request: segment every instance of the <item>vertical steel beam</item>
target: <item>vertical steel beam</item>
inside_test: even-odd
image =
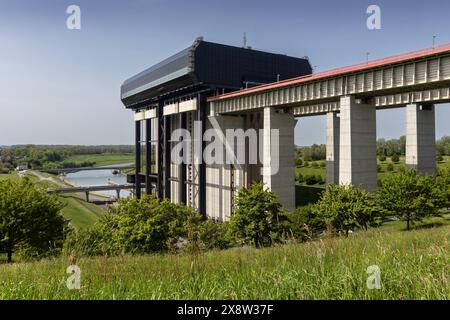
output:
[[[179,203],[183,204],[187,204],[187,184],[186,186],[187,175],[186,164],[183,160],[183,162],[180,166],[180,173],[179,177],[180,181],[179,182],[180,186],[179,191]],[[186,113],[180,113],[179,116],[179,129],[182,130],[186,130]],[[186,158],[186,154],[187,150],[183,149],[184,154],[183,155],[183,159],[187,160]]]
[[[157,197],[161,200],[164,196],[164,173],[163,169],[164,162],[163,164],[164,158],[164,124],[163,109],[164,105],[163,102],[159,102],[157,109],[158,136],[157,139],[157,179]]]
[[[164,137],[163,141],[164,155],[164,197],[171,200],[171,146],[170,142],[171,128],[170,122],[171,120],[170,116],[164,116],[164,122],[163,120],[164,130]]]
[[[141,122],[136,120],[135,125],[135,178],[135,190],[136,198],[141,198],[141,185],[140,181],[141,167]]]
[[[203,159],[203,152],[205,148],[205,143],[203,139],[204,134],[206,129],[206,117],[207,99],[206,95],[199,93],[198,95],[197,102],[198,104],[197,119],[201,124],[201,136],[196,138],[201,140],[201,157],[200,162],[198,165],[198,212],[206,219],[206,166]]]
[[[151,123],[151,119],[147,119],[146,122],[146,135],[145,139],[146,143],[146,191],[147,196],[152,194],[152,185],[150,176],[152,173],[152,148]]]

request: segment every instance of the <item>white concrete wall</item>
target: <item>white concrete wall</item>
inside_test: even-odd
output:
[[[263,124],[264,132],[262,141],[264,154],[263,159],[263,181],[278,197],[285,209],[290,210],[295,210],[295,191],[294,168],[294,130],[295,120],[292,113],[284,113],[269,107],[265,107],[263,117]],[[278,130],[279,134],[279,141],[270,136],[273,129]],[[274,169],[278,166],[278,171]]]
[[[228,221],[232,215],[233,195],[236,195],[237,190],[245,185],[245,166],[232,165],[228,164],[212,164],[206,166],[206,210],[208,217],[214,219],[222,221]],[[207,123],[207,129],[218,126],[225,136],[227,129],[234,129],[243,128],[244,120],[243,116],[209,116]],[[222,144],[223,148],[223,153],[225,156],[225,145]],[[235,190],[230,189],[233,185]]]
[[[340,160],[339,170],[340,184],[350,184],[362,187],[368,191],[375,191],[377,186],[376,136],[376,110],[374,104],[358,104],[353,96],[341,97],[340,106],[340,150],[339,154]]]
[[[331,112],[327,113],[326,122],[327,123],[326,130],[327,130],[326,137],[326,180],[327,184],[339,184],[339,156],[340,128],[340,119],[337,113]]]
[[[419,173],[432,174],[436,172],[436,145],[435,122],[435,106],[423,107],[417,104],[412,104],[406,106],[406,165],[413,168],[417,169]]]

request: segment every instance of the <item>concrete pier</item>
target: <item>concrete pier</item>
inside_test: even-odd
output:
[[[269,107],[265,107],[263,115],[263,128],[264,132],[263,137],[263,181],[278,197],[281,203],[285,209],[290,210],[295,209],[295,192],[294,169],[294,128],[295,120],[292,113],[278,110]],[[279,139],[275,139],[274,132],[278,132]]]
[[[327,124],[326,128],[327,132],[326,137],[326,184],[339,184],[339,165],[340,125],[340,119],[337,113],[333,112],[329,112],[327,115]]]
[[[406,164],[408,167],[417,169],[419,173],[430,174],[434,174],[436,170],[436,145],[435,122],[435,109],[434,105],[427,105],[411,104],[406,106]]]
[[[340,101],[340,150],[339,155],[340,161],[339,170],[340,184],[350,184],[361,187],[370,192],[375,191],[377,186],[376,136],[376,109],[374,104],[358,104],[353,96],[343,96]]]

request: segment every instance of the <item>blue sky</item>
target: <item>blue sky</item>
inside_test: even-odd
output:
[[[205,40],[241,46],[244,30],[247,34],[248,44],[254,48],[284,53],[296,56],[308,56],[319,71],[364,61],[368,52],[375,58],[430,46],[434,34],[438,43],[450,43],[450,3],[439,0],[417,1],[395,0],[287,1],[203,0],[178,1],[160,0],[98,0],[10,1],[0,0],[0,145],[33,143],[46,144],[131,144],[133,140],[133,124],[131,112],[124,109],[119,98],[119,86],[127,78],[191,44],[197,36],[203,36]],[[296,144],[303,145],[325,142],[325,117],[301,118],[296,129]],[[379,137],[392,138],[404,134],[404,109],[377,112]],[[437,136],[450,135],[450,106],[441,104],[437,109]],[[82,29],[70,31],[66,27],[66,8],[72,4],[80,5],[82,13]],[[366,28],[366,9],[371,3],[381,6],[382,29],[371,31]]]

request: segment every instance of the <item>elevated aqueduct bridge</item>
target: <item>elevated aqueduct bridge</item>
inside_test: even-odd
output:
[[[188,204],[209,217],[226,221],[232,213],[232,205],[236,190],[255,181],[262,181],[277,195],[286,209],[293,209],[295,204],[294,159],[294,130],[297,118],[318,115],[327,115],[327,183],[351,184],[360,186],[370,191],[375,190],[377,183],[376,138],[376,109],[406,107],[406,164],[424,173],[432,173],[436,170],[435,153],[435,104],[450,102],[450,45],[444,45],[320,73],[312,74],[308,60],[282,56],[286,66],[272,68],[272,82],[240,90],[222,85],[212,85],[201,81],[185,82],[177,87],[173,87],[173,81],[179,81],[182,68],[191,77],[198,77],[199,59],[206,59],[211,62],[210,68],[228,67],[229,61],[220,55],[221,49],[232,50],[232,64],[240,63],[240,68],[237,72],[241,80],[249,70],[248,65],[254,66],[255,76],[261,68],[267,68],[257,55],[279,60],[280,55],[264,53],[247,48],[237,48],[207,43],[199,40],[188,51],[187,63],[189,67],[178,65],[175,69],[162,75],[161,68],[167,68],[173,58],[147,70],[147,74],[159,72],[161,78],[143,82],[143,73],[127,81],[122,87],[122,102],[135,112],[137,157],[137,169],[136,179],[147,184],[145,192],[168,198],[175,202]],[[263,130],[264,134],[258,137],[258,148],[265,157],[259,164],[175,164],[171,162],[169,149],[174,142],[169,140],[171,132],[179,127],[192,131],[194,144],[202,132],[193,132],[192,124],[195,119],[202,121],[205,129],[218,124],[222,131],[240,128],[246,130],[250,128]],[[273,129],[279,130],[279,169],[275,175],[271,174],[273,142],[269,133]],[[214,46],[213,58],[197,50],[206,44]],[[298,77],[283,77],[284,69],[288,70],[291,62],[293,71]],[[241,57],[256,54],[250,62]],[[254,148],[244,141],[246,151]],[[248,87],[248,83],[241,83],[241,87]],[[141,191],[138,187],[135,194],[140,195]],[[130,87],[130,81],[138,84]],[[152,188],[154,182],[156,190]]]

